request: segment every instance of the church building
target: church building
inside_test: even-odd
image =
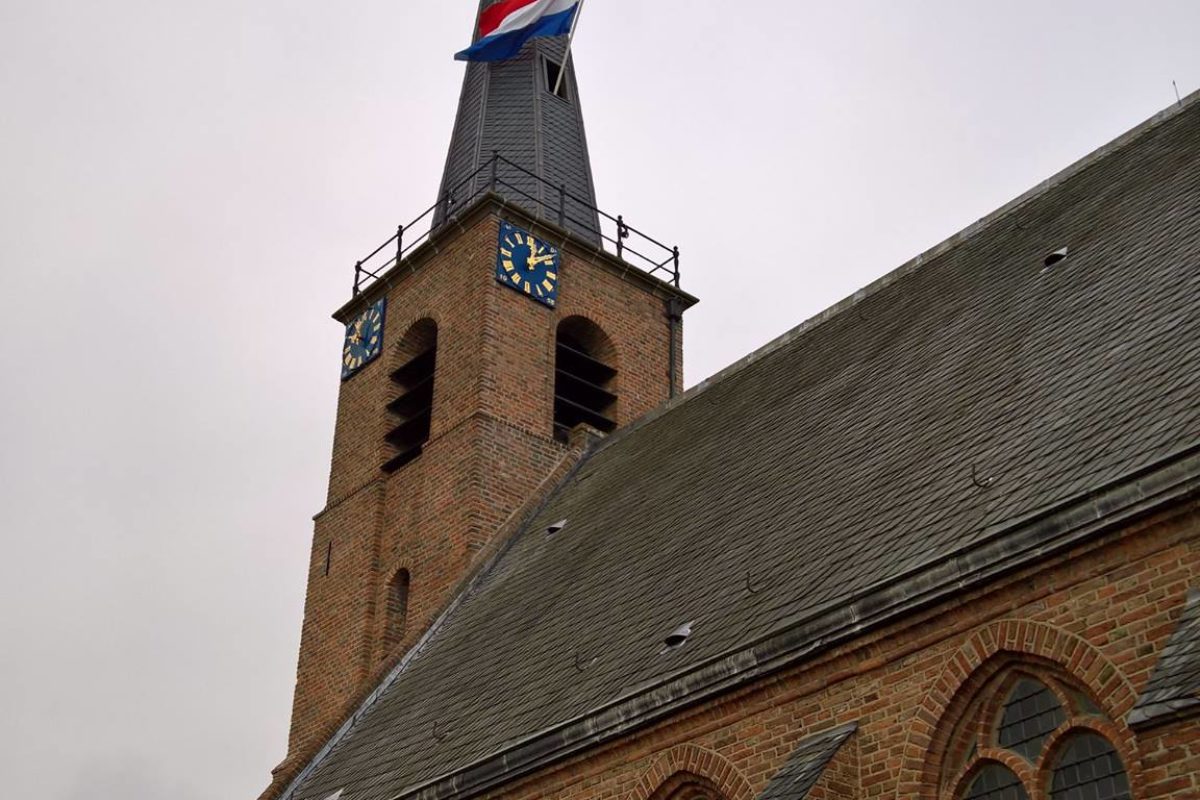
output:
[[[528,7],[575,14],[575,0],[480,0],[475,50],[513,45],[514,57],[468,62],[443,178],[428,208],[354,269],[353,295],[334,315],[347,328],[328,494],[315,520],[289,747],[261,800],[1133,800],[1200,799],[1200,94],[1189,97],[995,212],[690,390],[683,391],[682,317],[697,300],[682,289],[680,250],[597,203],[577,79],[565,34],[503,40]]]

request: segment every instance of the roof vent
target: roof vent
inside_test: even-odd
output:
[[[1048,269],[1058,264],[1067,258],[1068,254],[1068,249],[1066,246],[1047,255],[1044,260],[1044,266]]]
[[[568,520],[563,519],[548,526],[546,530],[548,536],[553,536],[562,531],[566,526]]]
[[[696,623],[690,622],[675,629],[664,641],[664,648],[660,654],[679,649],[684,645],[692,633],[692,626]]]

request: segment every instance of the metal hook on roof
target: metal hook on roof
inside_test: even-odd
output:
[[[755,586],[753,579],[753,575],[751,570],[747,570],[745,575],[746,591],[750,594],[758,594],[761,590],[761,584]]]
[[[440,720],[436,720],[433,725],[432,735],[435,740],[439,742],[445,741],[450,736],[449,731],[445,729],[441,729],[441,725]]]
[[[598,660],[598,656],[594,656],[584,664],[581,660],[580,654],[577,649],[575,652],[575,666],[578,672],[582,672],[589,668]]]
[[[972,463],[971,468],[971,478],[976,487],[983,489],[989,488],[995,481],[995,477],[991,476],[984,478],[979,477],[977,470],[976,465]]]

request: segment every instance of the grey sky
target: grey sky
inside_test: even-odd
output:
[[[463,71],[450,57],[469,37],[474,0],[342,3],[211,0],[0,0],[0,295],[6,334],[0,342],[0,553],[0,774],[11,797],[176,800],[255,797],[284,753],[311,525],[325,493],[342,333],[328,315],[347,298],[353,261],[433,200]],[[576,55],[600,204],[683,249],[684,286],[703,300],[687,317],[686,376],[692,384],[949,235],[1172,102],[1172,78],[1184,93],[1200,88],[1200,3],[1178,2],[794,2],[594,0],[586,7]]]

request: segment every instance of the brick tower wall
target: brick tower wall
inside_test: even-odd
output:
[[[552,438],[555,344],[558,322],[572,316],[584,316],[604,330],[616,348],[616,422],[624,426],[664,402],[670,394],[669,359],[670,329],[664,306],[669,291],[662,284],[622,274],[620,263],[489,200],[467,213],[459,226],[444,231],[380,285],[338,315],[344,320],[386,291],[388,304],[382,356],[341,386],[326,508],[316,516],[287,761],[277,769],[276,785],[303,765],[342,722],[384,669],[415,643],[449,601],[494,535],[569,455],[568,447]],[[380,469],[387,458],[389,375],[413,354],[397,352],[408,330],[424,319],[437,324],[437,354],[431,434],[421,456],[389,476]],[[500,217],[562,247],[559,305],[553,310],[498,284],[494,272]],[[406,623],[400,644],[385,642],[389,582],[401,568],[410,574]],[[674,344],[681,349],[681,329]]]

